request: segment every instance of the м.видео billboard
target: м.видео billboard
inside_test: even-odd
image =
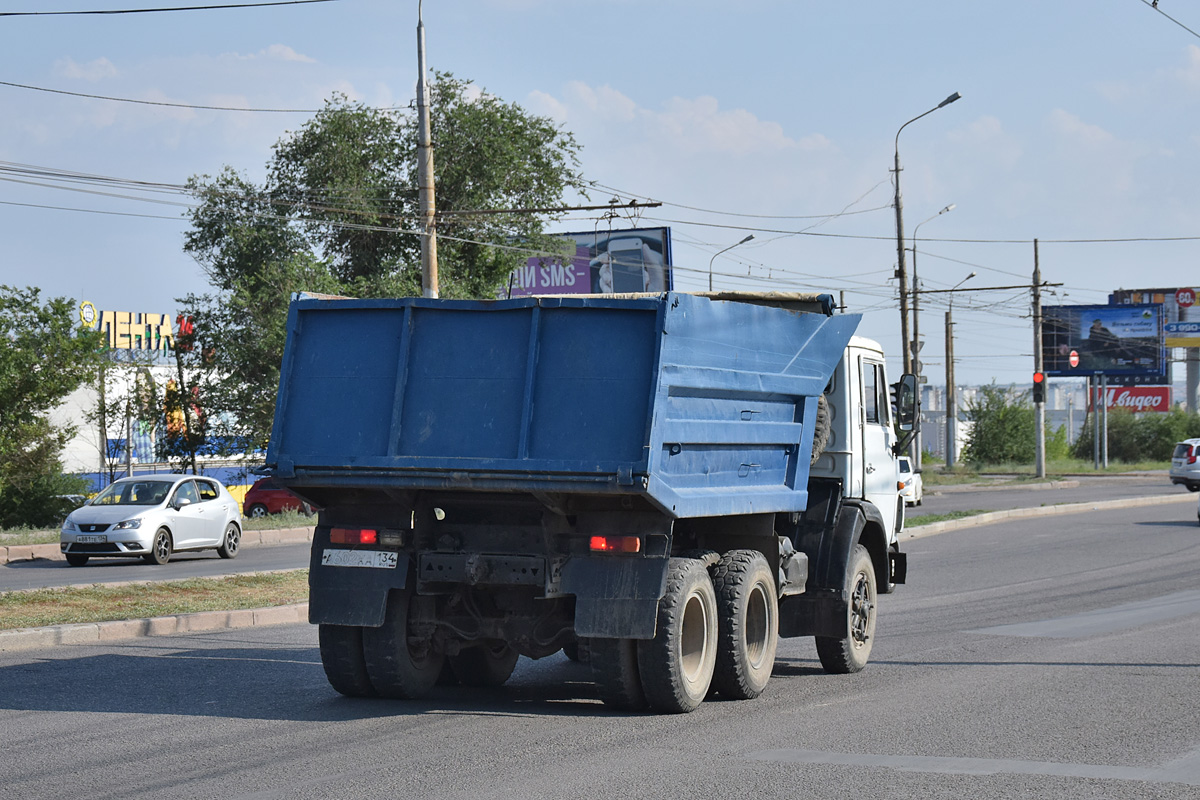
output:
[[[573,259],[538,256],[529,258],[525,266],[513,271],[508,294],[513,297],[534,295],[585,294],[603,294],[637,292],[659,292],[672,290],[670,228],[649,228],[558,234],[569,250],[573,244],[574,255]]]
[[[1047,306],[1042,308],[1043,369],[1048,376],[1058,377],[1100,375],[1166,375],[1166,355],[1163,338],[1163,306],[1159,304],[1101,305]]]

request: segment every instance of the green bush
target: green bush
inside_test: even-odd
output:
[[[1108,451],[1110,459],[1124,462],[1161,461],[1170,459],[1174,446],[1178,441],[1189,438],[1200,438],[1200,416],[1177,407],[1166,413],[1153,413],[1135,414],[1123,408],[1110,409],[1108,416]],[[1073,448],[1073,456],[1082,459],[1091,459],[1093,451],[1093,427],[1096,415],[1090,413]]]

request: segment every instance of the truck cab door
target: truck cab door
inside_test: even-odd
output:
[[[863,445],[861,461],[863,497],[877,507],[884,520],[889,541],[894,538],[899,492],[897,487],[898,475],[897,463],[892,447],[896,437],[892,427],[888,389],[883,363],[866,356],[860,356],[861,389],[860,408],[861,441]]]

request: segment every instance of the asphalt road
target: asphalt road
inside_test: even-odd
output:
[[[303,568],[309,565],[309,543],[243,547],[235,559],[221,559],[214,550],[175,554],[167,565],[148,565],[140,559],[113,559],[93,558],[84,567],[72,567],[60,560],[19,561],[0,565],[0,591],[8,591],[67,585],[211,577],[227,574]]]
[[[690,716],[612,714],[593,699],[588,668],[557,655],[534,663],[523,659],[508,686],[488,691],[440,687],[429,700],[415,703],[342,699],[325,683],[311,626],[281,626],[0,655],[0,770],[5,798],[409,798],[796,798],[1200,798],[1200,534],[1190,507],[1167,505],[989,525],[910,542],[910,584],[881,599],[881,618],[872,663],[856,676],[823,675],[810,640],[785,640],[765,696],[750,702],[708,701]]]

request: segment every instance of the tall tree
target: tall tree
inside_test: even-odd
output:
[[[199,398],[212,434],[238,437],[263,447],[269,436],[285,333],[286,309],[292,292],[303,291],[366,297],[420,295],[420,239],[417,232],[416,121],[410,109],[375,110],[336,94],[313,119],[275,143],[264,186],[258,186],[228,166],[214,178],[196,175],[189,183],[200,204],[190,214],[192,226],[184,245],[206,271],[214,292],[182,299],[207,358],[195,363]],[[552,121],[505,102],[448,73],[438,73],[431,84],[439,242],[440,295],[444,297],[494,297],[525,256],[510,246],[516,240],[543,246],[542,216],[508,210],[562,206],[568,189],[583,190],[576,140]]]
[[[94,373],[103,357],[103,340],[98,333],[77,326],[74,302],[62,297],[41,302],[39,289],[0,286],[0,375],[0,527],[53,524],[56,512],[55,495],[81,491],[81,481],[62,474],[61,451],[74,430],[52,426],[47,415]]]

